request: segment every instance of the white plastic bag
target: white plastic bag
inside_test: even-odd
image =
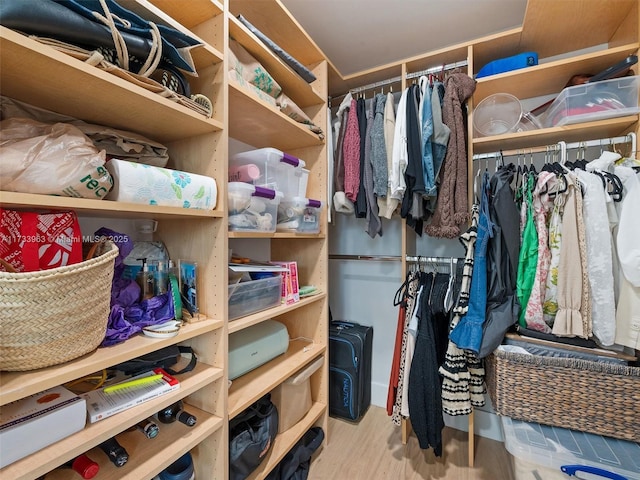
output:
[[[113,185],[112,177],[104,166],[106,154],[95,147],[89,138],[73,125],[63,123],[47,124],[24,118],[11,118],[0,122],[0,189],[7,191],[99,199],[104,198]]]

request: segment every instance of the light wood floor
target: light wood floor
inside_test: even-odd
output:
[[[311,464],[308,480],[413,480],[426,479],[449,480],[511,480],[515,478],[512,470],[510,454],[506,451],[502,443],[476,436],[475,468],[468,468],[467,433],[446,427],[443,432],[443,455],[439,458],[435,457],[432,450],[421,450],[416,437],[412,434],[407,444],[402,446],[400,427],[394,426],[383,408],[371,406],[359,424],[354,424],[333,418],[329,419],[329,442],[317,452]]]

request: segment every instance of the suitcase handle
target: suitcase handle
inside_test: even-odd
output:
[[[337,327],[348,328],[359,326],[360,325],[352,322],[336,320],[332,320],[331,324],[337,326]]]
[[[561,467],[561,471],[570,476],[575,476],[577,472],[582,471],[586,473],[597,475],[613,480],[628,480],[627,478],[612,472],[602,469],[595,467],[580,465],[565,465]]]

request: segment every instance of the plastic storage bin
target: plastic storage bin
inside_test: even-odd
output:
[[[283,196],[281,192],[270,189],[241,182],[229,182],[228,187],[229,231],[247,231],[274,232],[276,228],[278,206]]]
[[[616,117],[635,114],[640,112],[638,105],[638,90],[640,86],[640,76],[629,76],[565,88],[548,108],[542,117],[542,122],[545,127],[551,127],[584,122],[601,120]]]
[[[229,181],[241,181],[268,188],[282,192],[284,196],[304,196],[307,192],[300,192],[301,184],[306,188],[306,181],[301,181],[305,164],[303,160],[273,148],[262,148],[233,155],[229,161]]]
[[[281,303],[281,282],[282,276],[278,275],[261,279],[233,284],[228,286],[228,315],[230,321],[250,314],[259,311],[280,305]]]
[[[563,471],[569,473],[578,471],[577,478],[623,478],[629,480],[640,480],[640,444],[578,431],[515,420],[501,416],[505,447],[512,457],[516,480],[564,480],[569,478]],[[600,474],[592,475],[595,469],[601,470]]]
[[[276,227],[278,231],[285,231],[305,233],[319,233],[321,210],[323,205],[322,201],[301,197],[285,198],[280,203],[278,208],[277,223]]]
[[[278,432],[281,433],[289,429],[302,419],[310,409],[312,405],[310,378],[323,364],[324,358],[320,357],[302,370],[289,378],[273,390],[271,398],[277,409],[279,414],[279,427]]]

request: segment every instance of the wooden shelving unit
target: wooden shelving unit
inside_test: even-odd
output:
[[[285,323],[291,340],[287,352],[234,380],[228,392],[228,418],[232,418],[315,359],[327,355],[328,327],[328,261],[326,212],[323,212],[319,234],[228,232],[229,246],[236,253],[235,242],[249,242],[259,250],[268,252],[269,258],[255,258],[259,260],[297,260],[300,285],[316,285],[320,293],[289,306],[279,306],[230,321],[227,330],[230,335],[269,319]],[[255,57],[282,87],[284,93],[302,109],[316,125],[325,130],[327,123],[327,63],[322,54],[278,0],[255,2],[229,0],[229,35]],[[232,81],[228,81],[229,114],[228,137],[255,148],[273,147],[302,159],[310,171],[306,197],[326,201],[327,171],[327,153],[324,140],[305,125],[297,122]],[[289,430],[278,434],[266,458],[249,479],[263,479],[270,472],[309,428],[317,424],[327,431],[328,408],[328,361],[311,377],[312,407],[305,417]],[[269,49],[235,17],[240,14],[314,73],[318,79],[309,85]]]
[[[64,364],[25,372],[3,372],[0,376],[0,406],[173,344],[190,345],[197,354],[198,363],[193,371],[179,376],[181,385],[179,389],[86,427],[82,430],[1,469],[0,478],[32,480],[46,474],[46,478],[72,478],[73,472],[55,468],[87,450],[101,463],[100,478],[151,479],[187,451],[191,451],[198,478],[227,478],[227,424],[226,315],[226,259],[227,97],[221,79],[227,35],[225,7],[216,0],[193,0],[188,10],[162,0],[123,0],[122,5],[144,17],[188,33],[192,32],[205,43],[192,51],[198,75],[191,83],[192,92],[205,94],[215,105],[210,118],[125,80],[53,49],[6,27],[0,27],[0,93],[5,96],[90,123],[137,133],[166,146],[170,157],[167,167],[213,177],[218,186],[218,206],[210,211],[142,205],[102,200],[68,198],[0,191],[0,203],[3,208],[73,210],[83,219],[98,221],[108,227],[115,221],[125,224],[136,218],[150,218],[159,221],[158,237],[166,244],[172,258],[186,258],[198,262],[199,272],[200,310],[198,321],[184,324],[177,336],[166,339],[152,339],[139,334],[115,346],[102,348]],[[191,430],[181,424],[162,426],[159,437],[149,441],[137,432],[126,432],[131,426],[180,399],[199,420]],[[129,450],[130,458],[124,467],[117,470],[95,446],[114,435]],[[82,231],[83,235],[89,236],[94,232]]]

